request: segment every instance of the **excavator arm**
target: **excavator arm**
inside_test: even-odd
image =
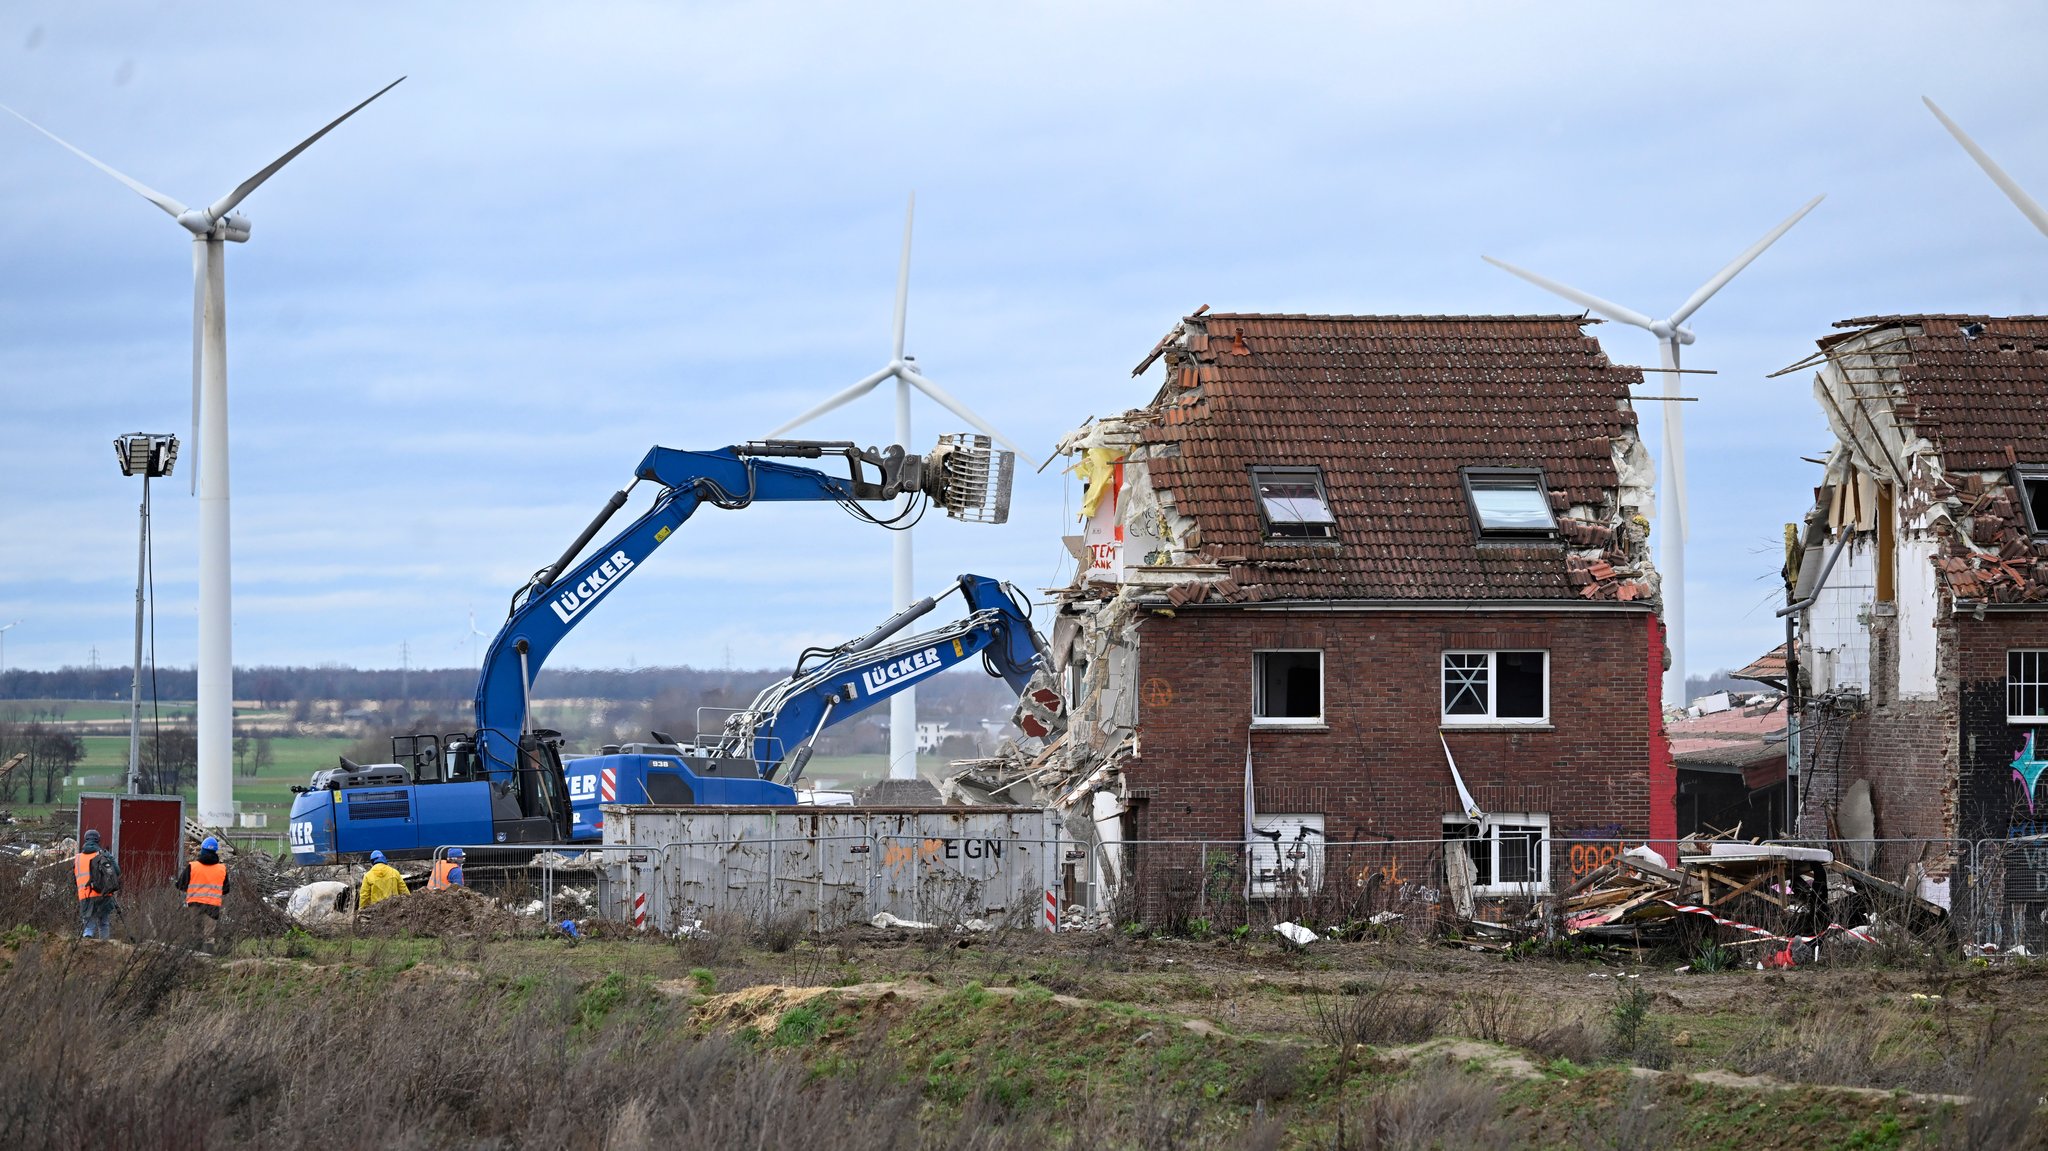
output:
[[[845,721],[900,692],[979,654],[989,670],[1021,694],[1041,660],[1043,645],[1032,626],[1028,610],[1009,587],[985,576],[960,575],[954,587],[938,596],[924,598],[861,637],[835,649],[814,649],[803,654],[796,673],[760,693],[750,707],[726,722],[722,754],[750,757],[760,764],[763,776],[793,786],[802,774],[818,735],[828,726]],[[899,639],[896,634],[955,592],[962,594],[971,614],[944,627]]]
[[[929,499],[957,518],[1001,523],[1006,517],[1013,456],[991,448],[986,436],[945,436],[931,453],[913,456],[900,447],[863,450],[848,442],[761,441],[706,452],[653,447],[635,470],[633,484],[611,496],[604,509],[555,562],[539,572],[520,592],[486,654],[475,700],[478,775],[509,782],[518,770],[518,748],[529,727],[532,684],[554,649],[602,600],[705,504],[732,511],[762,502],[833,502],[873,521],[859,503],[910,497]],[[653,504],[624,529],[586,555],[589,542],[626,503],[633,487],[643,482],[661,485]],[[844,476],[780,461],[776,458],[819,459],[839,455],[847,463]]]

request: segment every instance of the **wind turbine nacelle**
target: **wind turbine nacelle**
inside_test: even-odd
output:
[[[248,218],[238,213],[233,213],[220,221],[219,228],[223,239],[232,242],[245,242],[250,238],[251,224]]]
[[[1675,329],[1674,334],[1679,344],[1684,345],[1690,345],[1694,343],[1696,338],[1694,333],[1690,329],[1681,326]]]

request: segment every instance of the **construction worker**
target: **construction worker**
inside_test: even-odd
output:
[[[385,854],[381,850],[371,852],[372,865],[359,884],[357,905],[359,911],[385,899],[408,894],[408,889],[403,875],[387,863]]]
[[[186,862],[174,878],[174,887],[186,893],[185,905],[193,911],[198,932],[203,943],[210,943],[216,933],[223,903],[229,887],[226,865],[219,859],[220,842],[215,836],[208,836],[202,841],[196,860]]]
[[[74,857],[74,875],[84,938],[111,938],[110,920],[115,904],[114,894],[119,888],[119,871],[112,852],[102,850],[100,835],[97,829],[88,829],[85,833],[79,850]]]
[[[444,858],[436,862],[428,884],[428,890],[441,890],[454,886],[464,886],[462,863],[465,854],[461,847],[451,847]]]

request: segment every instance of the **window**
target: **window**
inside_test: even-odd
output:
[[[2048,650],[2010,650],[2008,655],[2007,698],[2007,718],[2009,723],[2039,724],[2048,722]]]
[[[1329,539],[1335,537],[1334,517],[1330,509],[1320,468],[1253,467],[1251,474],[1267,539]]]
[[[1489,814],[1476,823],[1463,816],[1445,816],[1442,824],[1447,857],[1451,851],[1462,850],[1474,865],[1474,895],[1487,896],[1531,894],[1548,891],[1548,863],[1547,844],[1550,822],[1547,814]]]
[[[1253,818],[1250,846],[1250,896],[1271,897],[1312,893],[1319,889],[1324,863],[1324,816],[1320,814],[1259,815]]]
[[[2014,469],[2013,476],[2015,491],[2019,495],[2029,533],[2037,538],[2048,537],[2048,467],[2021,466]]]
[[[1558,531],[1541,469],[1465,468],[1463,476],[1477,532],[1480,538],[1553,538]]]
[[[1322,723],[1322,651],[1262,651],[1254,653],[1254,686],[1253,719],[1257,725],[1309,725]]]
[[[1442,655],[1442,722],[1447,725],[1469,724],[1542,724],[1548,722],[1547,651],[1452,651]]]

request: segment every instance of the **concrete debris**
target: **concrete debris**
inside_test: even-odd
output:
[[[870,921],[873,927],[882,929],[895,928],[918,930],[928,930],[935,926],[930,923],[904,919],[887,912],[879,912]]]
[[[867,807],[934,807],[944,805],[945,801],[937,787],[922,778],[904,779],[889,778],[876,781],[857,794],[857,805]]]
[[[285,904],[285,913],[292,922],[307,926],[320,926],[340,923],[346,920],[353,893],[349,883],[329,880],[304,884],[290,891]]]

